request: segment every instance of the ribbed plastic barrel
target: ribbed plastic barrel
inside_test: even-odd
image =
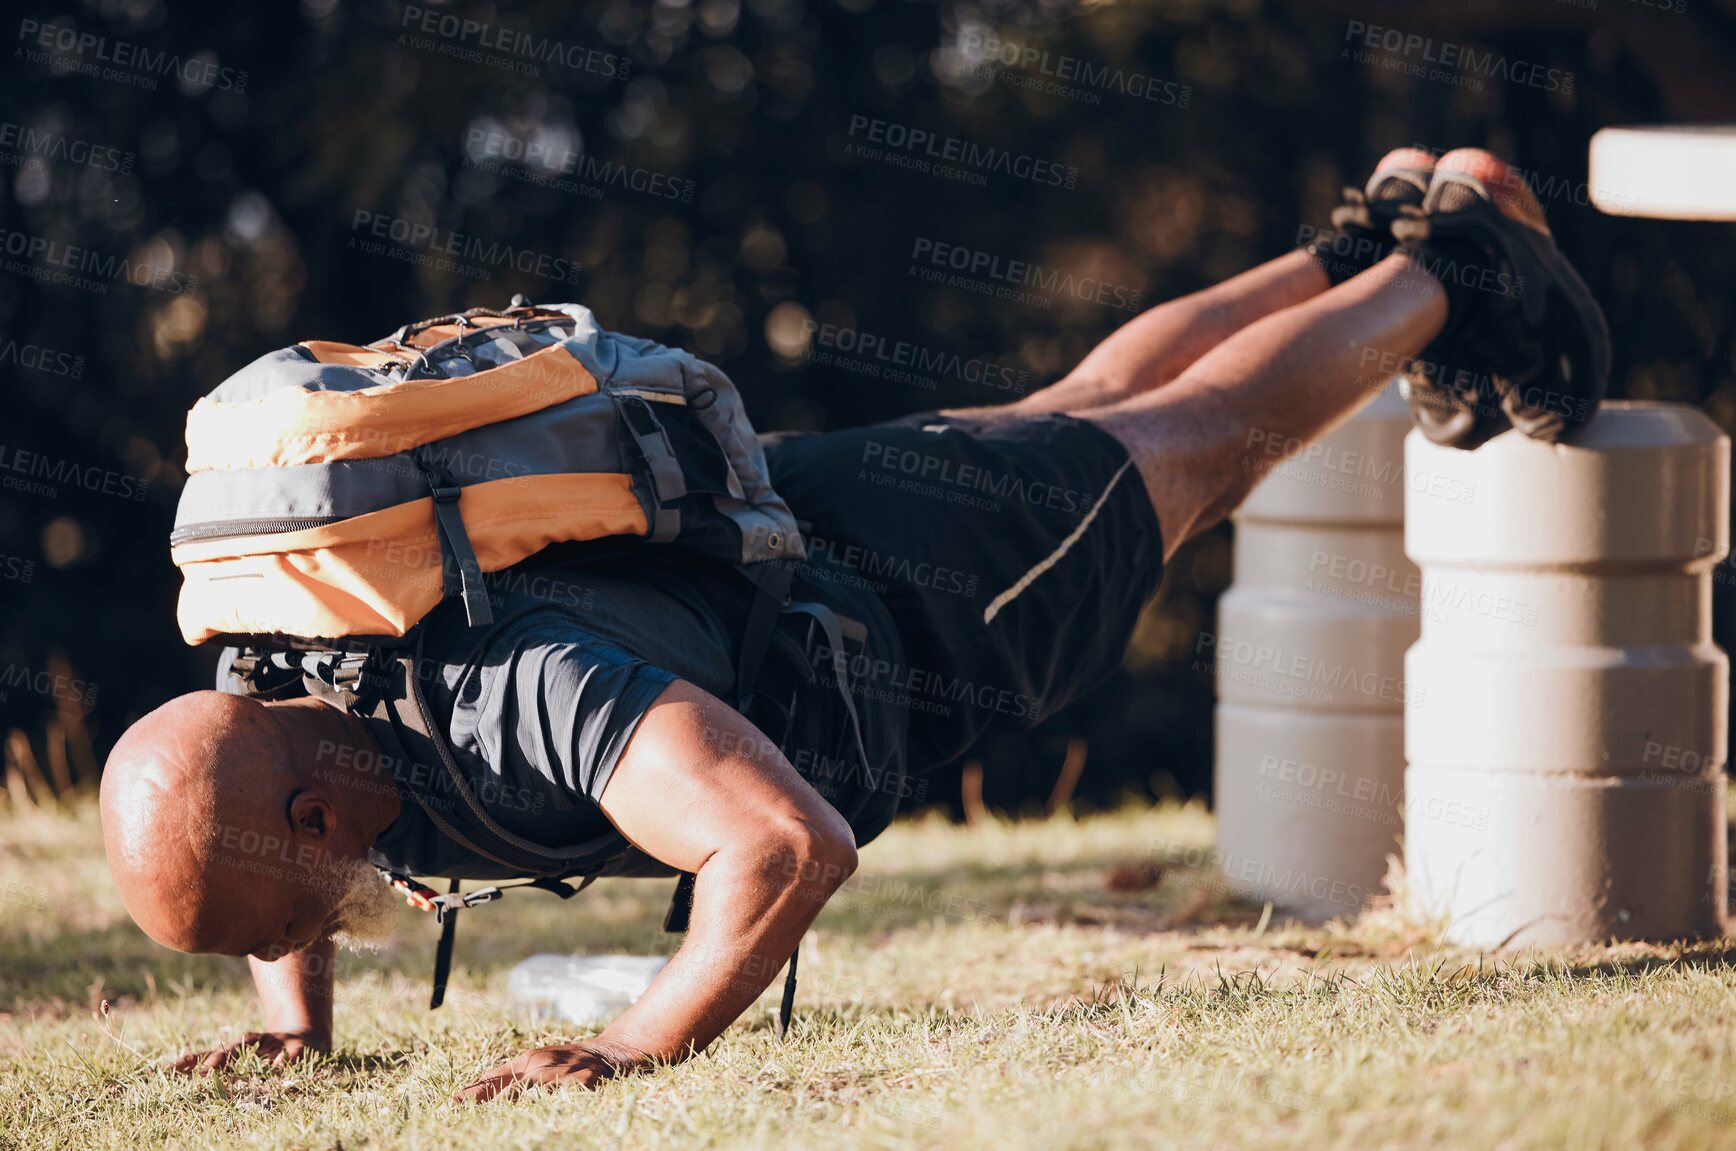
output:
[[[1425,611],[1421,637],[1408,654],[1406,867],[1413,895],[1423,912],[1446,918],[1452,940],[1484,948],[1703,937],[1722,933],[1726,898],[1726,791],[1728,659],[1711,639],[1712,571],[1728,551],[1730,443],[1703,413],[1680,405],[1611,403],[1569,444],[1549,445],[1508,432],[1470,453],[1439,447],[1412,433],[1407,442],[1407,470],[1475,491],[1468,503],[1426,498],[1413,482],[1406,512],[1407,551],[1423,572]]]
[[[1310,445],[1276,442],[1255,430],[1244,465],[1268,471],[1235,515],[1234,583],[1220,600],[1217,635],[1201,638],[1217,680],[1215,796],[1221,871],[1228,887],[1299,917],[1319,919],[1355,914],[1381,886],[1389,855],[1399,851],[1403,779],[1403,654],[1418,634],[1419,575],[1403,551],[1403,442],[1410,423],[1408,408],[1389,386],[1341,428]]]

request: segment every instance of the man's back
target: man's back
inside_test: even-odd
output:
[[[577,849],[585,859],[607,859],[609,874],[669,874],[668,869],[633,850],[604,816],[597,803],[639,721],[664,689],[679,678],[723,700],[733,700],[742,632],[754,592],[738,574],[671,550],[639,548],[615,556],[572,563],[522,566],[487,578],[497,623],[470,630],[457,604],[447,604],[425,620],[419,666],[427,705],[470,792],[490,819],[512,834],[548,848]],[[850,817],[862,843],[880,831],[912,788],[905,776],[904,711],[891,701],[857,695],[855,704],[872,762],[864,768],[845,739],[849,726],[827,663],[805,682],[788,674],[788,642],[761,676],[765,686],[794,699],[795,728],[765,732],[827,801]],[[404,747],[388,723],[370,718],[367,726],[382,750],[370,768],[380,783],[406,793],[400,816],[374,845],[375,863],[412,874],[482,879],[511,878],[522,872],[480,855],[439,831],[427,808],[448,822],[475,827],[441,763]],[[819,556],[795,570],[794,600],[820,603],[868,629],[856,665],[894,666],[902,658],[899,638],[879,597],[856,581],[837,578],[833,562]],[[334,760],[368,753],[333,747]],[[219,688],[235,690],[229,677],[220,675]],[[779,700],[779,727],[789,705]]]

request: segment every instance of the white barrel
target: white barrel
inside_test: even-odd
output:
[[[1381,886],[1389,855],[1399,850],[1403,779],[1403,653],[1418,634],[1419,574],[1403,552],[1403,442],[1410,425],[1409,408],[1390,385],[1345,425],[1312,444],[1274,442],[1257,431],[1250,434],[1247,465],[1267,473],[1237,512],[1233,585],[1219,601],[1217,635],[1201,639],[1217,682],[1214,790],[1221,870],[1230,888],[1307,919],[1354,915]]]
[[[1728,551],[1730,442],[1699,410],[1672,404],[1610,403],[1568,444],[1548,445],[1509,431],[1471,452],[1438,447],[1414,432],[1407,441],[1407,470],[1474,493],[1468,501],[1429,499],[1413,483],[1407,505],[1406,548],[1423,573],[1424,626],[1408,656],[1406,860],[1410,888],[1422,912],[1445,919],[1454,942],[1489,947],[1704,937],[1722,933],[1726,893],[1726,795],[1728,659],[1711,639],[1711,573]]]

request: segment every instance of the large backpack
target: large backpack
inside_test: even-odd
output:
[[[418,623],[448,596],[460,599],[471,627],[495,623],[484,579],[559,545],[614,540],[673,545],[733,565],[757,589],[739,653],[734,702],[784,746],[795,735],[799,684],[828,682],[844,718],[840,745],[869,764],[847,669],[846,644],[863,642],[860,625],[819,604],[789,602],[792,563],[806,555],[799,526],[770,483],[763,452],[734,386],[719,369],[678,349],[606,331],[579,305],[532,306],[520,295],[503,311],[477,309],[411,324],[367,346],[312,340],[266,355],[229,378],[194,406],[187,421],[188,473],[171,539],[172,558],[185,576],[177,613],[185,641],[233,644],[221,667],[245,695],[312,692],[385,725],[397,761],[418,764],[417,778],[444,782],[461,804],[434,802],[415,787],[404,789],[443,834],[565,898],[621,861],[524,841],[493,821],[468,789],[425,702]],[[500,887],[439,895],[407,875],[389,874],[392,882],[442,922],[431,1006],[439,1007],[449,975],[457,910],[499,898]],[[683,875],[665,926],[684,931],[693,876]],[[779,1022],[788,1025],[797,964],[793,955]],[[780,673],[758,682],[768,650]]]
[[[684,546],[744,567],[804,556],[798,525],[768,479],[763,453],[734,386],[720,370],[680,350],[602,330],[588,309],[571,303],[536,308],[517,296],[505,311],[478,309],[411,324],[367,346],[312,340],[266,355],[235,374],[195,405],[187,419],[187,478],[171,539],[172,557],[185,576],[177,615],[187,643],[213,639],[402,637],[447,594],[461,596],[472,626],[492,619],[482,575],[507,569],[555,544],[623,537]]]

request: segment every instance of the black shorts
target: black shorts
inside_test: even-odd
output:
[[[1092,423],[1057,414],[1021,420],[981,421],[924,413],[881,425],[824,433],[768,436],[765,443],[773,483],[809,529],[809,552],[827,555],[881,595],[895,620],[905,651],[905,666],[870,669],[870,689],[900,699],[910,710],[911,768],[924,771],[960,757],[986,729],[1027,729],[1088,691],[1119,668],[1138,616],[1160,581],[1163,555],[1159,523],[1136,467],[1119,441]]]

